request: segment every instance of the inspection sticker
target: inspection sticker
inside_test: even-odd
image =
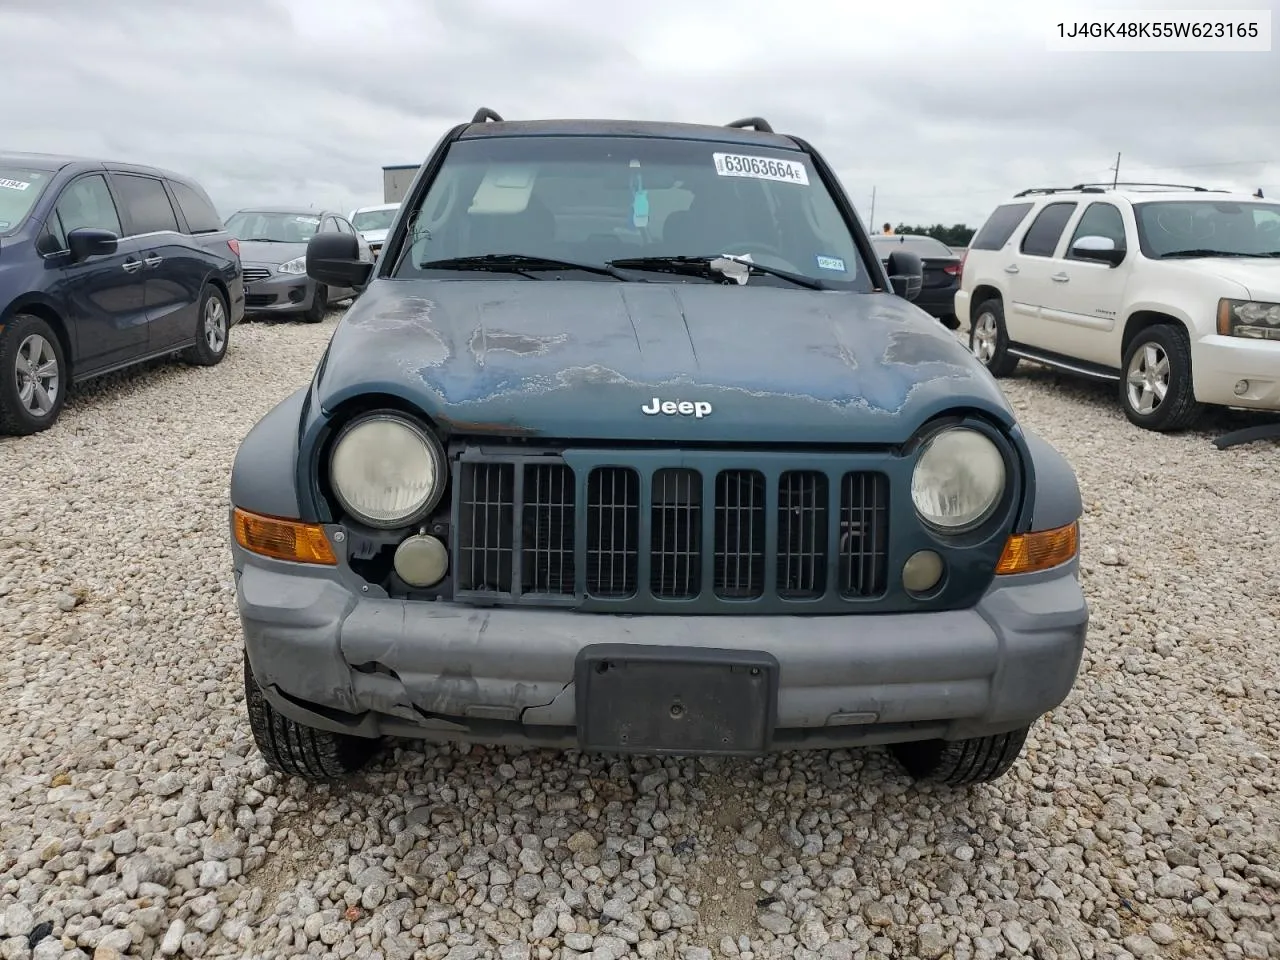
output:
[[[802,163],[771,158],[721,153],[713,153],[717,175],[745,177],[806,185],[810,184],[806,169]]]
[[[839,258],[818,255],[816,258],[817,266],[821,269],[842,272],[846,272],[845,262]]]
[[[24,191],[29,188],[30,183],[11,179],[0,178],[0,187],[16,190]]]

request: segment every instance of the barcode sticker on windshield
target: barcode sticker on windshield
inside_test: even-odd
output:
[[[714,153],[713,157],[717,174],[721,176],[731,176],[746,177],[807,185],[809,181],[806,169],[802,163],[771,158],[719,153]]]
[[[0,178],[0,187],[16,190],[24,191],[29,188],[30,183],[11,179]]]

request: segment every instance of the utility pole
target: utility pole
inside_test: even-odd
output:
[[[1118,151],[1116,163],[1114,168],[1113,189],[1118,185],[1118,176],[1120,165],[1121,153]]]
[[[869,224],[870,229],[875,230],[875,211],[876,191],[876,187],[873,186],[871,197]]]

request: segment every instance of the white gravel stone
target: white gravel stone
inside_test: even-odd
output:
[[[1148,434],[1126,423],[1108,388],[1071,382],[1026,364],[1001,384],[1024,423],[1060,449],[1078,471],[1085,505],[1081,578],[1094,616],[1078,684],[1064,704],[1036,726],[1024,754],[1007,778],[971,791],[916,790],[881,750],[783,755],[756,762],[601,758],[548,752],[407,743],[343,789],[309,787],[269,773],[250,742],[238,677],[240,635],[227,544],[227,484],[234,448],[265,410],[304,384],[333,331],[334,317],[319,325],[253,321],[234,329],[228,359],[208,371],[166,362],[76,387],[59,425],[36,437],[0,439],[0,658],[0,952],[9,960],[86,960],[95,955],[198,957],[553,960],[558,955],[705,960],[708,953],[745,960],[865,960],[895,956],[1107,960],[1151,955],[1276,959],[1280,848],[1275,809],[1279,752],[1280,528],[1262,505],[1274,502],[1280,450],[1263,443],[1218,452],[1208,441],[1225,421],[1174,437]],[[31,951],[26,937],[44,921],[52,932]]]

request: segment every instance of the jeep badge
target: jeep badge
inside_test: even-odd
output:
[[[649,405],[642,405],[641,412],[647,415],[654,415],[658,414],[692,416],[699,419],[710,415],[712,411],[712,405],[705,401],[661,401],[659,397],[654,397]]]

